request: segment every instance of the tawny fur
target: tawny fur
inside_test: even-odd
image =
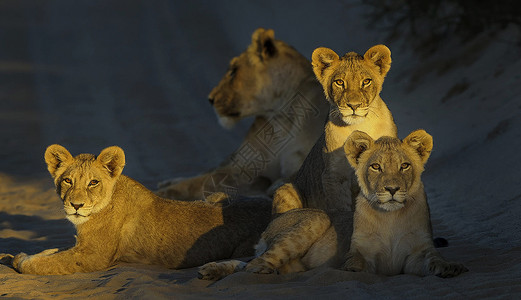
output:
[[[382,136],[397,136],[397,130],[390,111],[379,95],[386,75],[390,68],[391,60],[390,51],[385,45],[377,45],[372,47],[362,56],[352,52],[348,53],[341,58],[332,50],[327,48],[318,48],[313,52],[312,59],[313,70],[330,104],[329,116],[322,135],[314,146],[296,175],[295,179],[275,192],[273,204],[273,213],[281,213],[296,208],[318,208],[326,211],[337,210],[350,210],[352,203],[352,194],[356,194],[356,186],[351,185],[351,180],[355,178],[350,168],[346,167],[347,163],[342,146],[349,135],[356,130],[364,131],[374,138]]]
[[[423,129],[413,132],[402,141],[393,137],[382,137],[376,141],[363,132],[356,131],[350,135],[345,144],[345,150],[348,161],[355,170],[362,191],[356,201],[357,206],[352,220],[347,212],[326,213],[317,209],[294,209],[280,215],[269,224],[257,246],[257,257],[248,263],[241,262],[237,260],[206,264],[199,268],[199,279],[216,280],[242,270],[258,273],[286,273],[303,271],[322,266],[340,267],[345,270],[354,271],[362,271],[386,275],[405,273],[423,276],[428,275],[436,275],[442,277],[456,276],[468,270],[462,265],[445,261],[433,246],[429,211],[421,178],[423,168],[432,148],[432,139]]]
[[[320,135],[329,109],[320,85],[316,80],[308,59],[293,48],[282,41],[275,39],[273,30],[259,28],[252,34],[252,42],[244,52],[231,60],[228,71],[217,86],[209,93],[209,98],[214,107],[221,124],[226,127],[233,126],[238,120],[251,116],[256,117],[244,140],[237,150],[218,167],[201,175],[190,178],[178,178],[165,181],[159,184],[158,194],[168,198],[189,200],[205,198],[206,192],[223,191],[227,188],[235,189],[235,193],[243,195],[269,194],[285,180],[297,171],[315,142]],[[214,186],[212,181],[224,182],[222,186]]]
[[[28,255],[21,253],[15,256],[12,262],[13,267],[21,273],[42,274],[68,274],[78,272],[89,272],[104,269],[118,262],[130,262],[161,265],[171,268],[183,268],[197,266],[212,260],[253,255],[252,248],[270,219],[271,204],[269,200],[255,199],[245,199],[224,205],[221,195],[211,203],[200,201],[188,202],[162,199],[134,180],[121,174],[125,161],[124,150],[115,146],[104,149],[97,157],[90,154],[81,154],[74,157],[61,145],[50,145],[44,155],[49,171],[54,179],[58,193],[63,202],[67,218],[75,225],[77,232],[76,245],[67,250],[61,251],[51,249],[35,255]]]
[[[321,210],[304,208],[289,211],[278,216],[271,222],[263,233],[259,242],[256,247],[256,258],[247,263],[236,260],[207,263],[199,268],[198,277],[207,280],[218,280],[235,272],[242,271],[265,274],[273,273],[282,274],[300,272],[323,266],[337,267],[341,265],[348,250],[352,225],[352,213],[340,212],[327,214]]]
[[[402,141],[396,138],[383,137],[375,141],[366,133],[358,131],[354,132],[345,143],[345,152],[349,162],[355,170],[361,190],[356,202],[353,233],[348,258],[342,269],[353,271],[362,271],[387,275],[394,275],[404,273],[419,275],[436,275],[442,277],[452,277],[468,270],[461,264],[449,262],[442,258],[434,246],[433,242],[429,208],[421,177],[424,167],[433,147],[432,137],[422,129],[413,132]]]

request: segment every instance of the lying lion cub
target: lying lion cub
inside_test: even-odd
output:
[[[266,200],[236,201],[228,205],[212,204],[201,201],[186,202],[162,199],[131,178],[121,175],[125,162],[125,156],[122,149],[115,146],[104,149],[97,157],[91,154],[81,154],[74,157],[61,145],[50,145],[45,152],[45,159],[50,173],[54,179],[57,192],[63,201],[66,216],[77,228],[77,241],[75,246],[65,251],[50,249],[34,255],[18,254],[12,260],[13,267],[21,273],[42,274],[68,274],[78,272],[89,272],[104,269],[118,262],[131,262],[163,265],[170,268],[185,268],[199,265],[212,260],[252,255],[253,242],[257,241],[270,219],[271,203]]]
[[[332,266],[351,271],[362,271],[387,275],[406,273],[423,276],[431,274],[443,277],[452,277],[468,270],[461,264],[448,262],[444,260],[434,247],[428,206],[421,178],[421,174],[432,149],[432,137],[423,130],[418,130],[413,132],[402,141],[393,137],[382,137],[375,141],[366,133],[359,131],[353,132],[346,141],[344,148],[348,161],[356,171],[356,175],[362,191],[356,200],[350,249],[346,258],[348,244],[349,226],[337,226],[339,221],[350,224],[350,214],[329,215],[319,209],[294,209],[282,214],[271,222],[263,233],[257,247],[257,257],[248,263],[235,260],[216,263],[209,263],[199,268],[199,277],[203,279],[215,280],[237,271],[242,270],[258,273],[285,273],[303,271],[320,266]],[[336,232],[337,228],[343,228],[344,232]]]

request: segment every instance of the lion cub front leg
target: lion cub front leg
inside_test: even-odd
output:
[[[406,273],[416,274],[421,276],[430,275],[435,275],[443,278],[454,277],[469,270],[462,264],[447,261],[440,255],[438,251],[431,247],[426,249],[413,254],[407,259],[404,271]]]
[[[19,272],[25,274],[50,275],[59,275],[70,274],[78,272],[89,272],[102,269],[107,267],[111,264],[110,253],[96,253],[92,251],[78,251],[77,247],[72,248],[58,253],[58,249],[49,249],[34,255],[28,255],[24,253],[20,253],[13,258],[12,263],[13,268]]]

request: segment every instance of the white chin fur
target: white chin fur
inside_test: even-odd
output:
[[[82,224],[89,220],[90,217],[89,216],[85,217],[86,216],[75,215],[75,214],[73,215],[67,215],[66,218],[72,223],[77,226],[78,225]]]
[[[352,115],[348,116],[343,116],[342,119],[346,124],[351,125],[359,123],[364,120],[364,117],[357,116],[353,116]]]
[[[379,204],[379,208],[386,211],[393,211],[398,210],[404,207],[404,203],[399,202],[395,201],[390,201],[388,202],[387,202]]]
[[[220,125],[226,129],[230,129],[234,127],[237,122],[237,120],[233,118],[218,116],[218,118]]]

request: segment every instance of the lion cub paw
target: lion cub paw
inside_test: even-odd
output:
[[[274,274],[272,273],[278,274],[278,271],[270,267],[262,265],[257,265],[249,266],[249,264],[246,268],[247,273],[248,272],[260,274]]]
[[[449,262],[438,260],[429,263],[429,271],[430,273],[440,277],[445,278],[454,277],[460,275],[460,274],[468,271],[468,269],[462,264]]]
[[[219,280],[235,272],[242,270],[246,265],[246,263],[241,261],[235,260],[229,260],[231,261],[215,262],[211,262],[204,265],[199,268],[198,273],[198,278],[205,280],[212,280],[214,281]]]
[[[30,256],[25,253],[22,252],[14,256],[11,263],[14,269],[20,272],[21,272],[21,266],[23,262],[30,258]]]
[[[364,259],[361,255],[357,254],[349,254],[347,259],[346,260],[346,261],[341,268],[343,270],[353,272],[360,272],[364,271],[365,264],[365,260]]]
[[[207,280],[211,280],[213,281],[218,280],[226,276],[227,274],[219,264],[215,262],[211,262],[199,267],[198,274],[198,278],[200,279]]]

